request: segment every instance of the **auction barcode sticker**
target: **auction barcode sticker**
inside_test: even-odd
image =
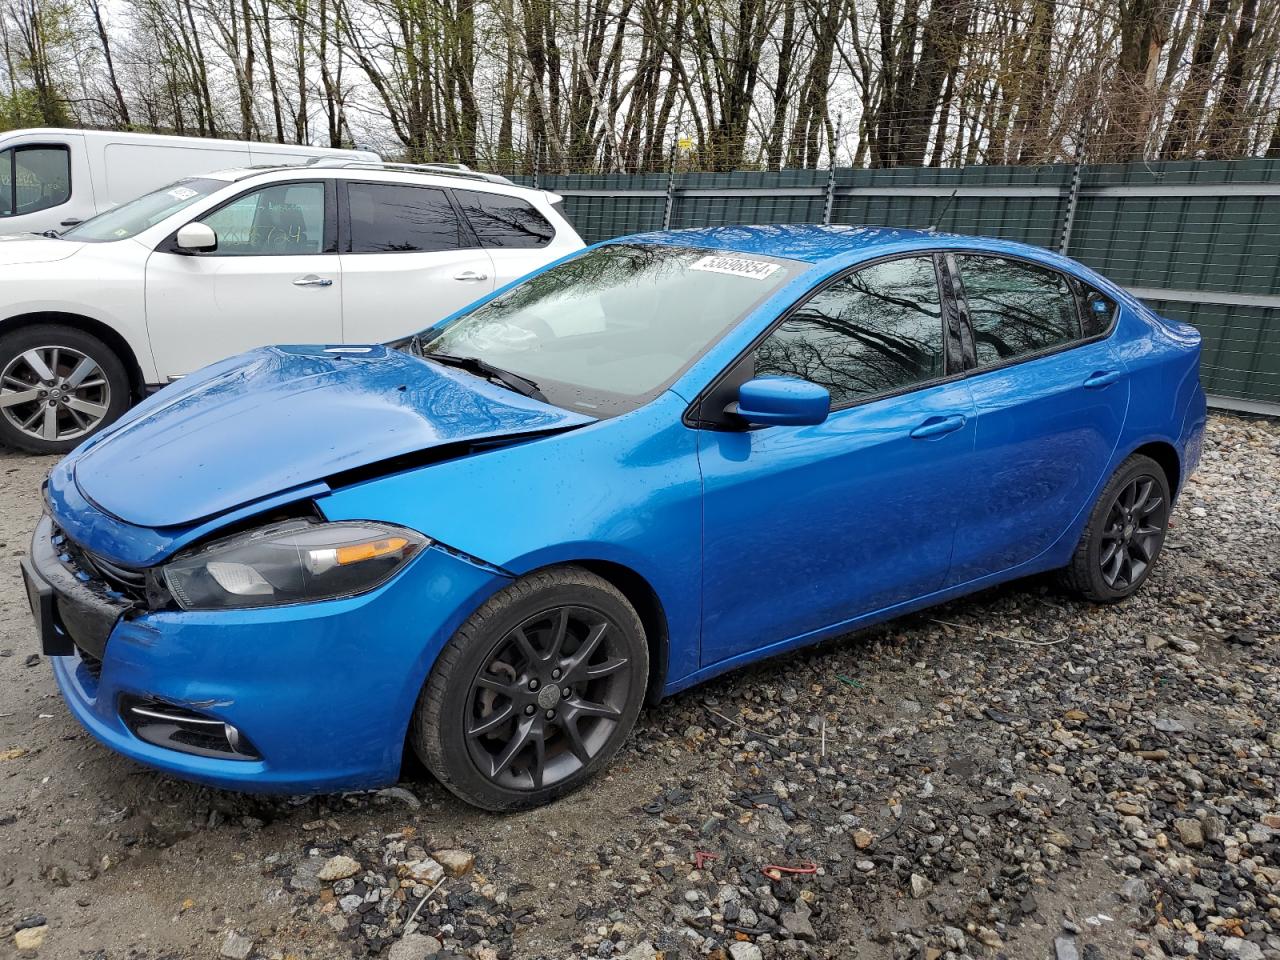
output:
[[[746,258],[714,255],[703,257],[691,265],[691,269],[695,270],[733,275],[761,280],[767,278],[779,268],[779,264]]]

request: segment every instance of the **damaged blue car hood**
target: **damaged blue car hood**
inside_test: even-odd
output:
[[[131,525],[156,528],[184,526],[355,469],[438,447],[555,431],[591,423],[593,418],[531,399],[480,378],[386,347],[277,346],[259,349],[216,364],[159,392],[104,432],[75,450],[59,469],[72,469],[77,489],[101,510]]]

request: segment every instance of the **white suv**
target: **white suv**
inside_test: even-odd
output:
[[[496,288],[584,246],[559,209],[558,196],[460,167],[321,160],[304,167],[232,170],[185,179],[92,218],[60,234],[0,237],[0,442],[38,453],[62,453],[119,416],[134,399],[220,358],[269,343],[368,343],[389,341],[422,329]]]

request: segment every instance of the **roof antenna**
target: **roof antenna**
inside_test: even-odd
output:
[[[938,233],[938,225],[945,217],[958,192],[958,186],[951,193],[944,204],[942,209],[929,227],[927,227],[925,232],[934,233]]]

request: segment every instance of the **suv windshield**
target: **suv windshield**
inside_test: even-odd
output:
[[[63,238],[87,242],[105,242],[131,238],[175,213],[229,185],[225,180],[202,178],[187,178],[179,181],[99,214],[61,233]]]
[[[543,272],[442,327],[430,329],[417,338],[423,357],[473,358],[530,381],[554,404],[607,415],[632,409],[658,395],[724,333],[804,265],[769,257],[656,244],[615,244],[593,249]]]

